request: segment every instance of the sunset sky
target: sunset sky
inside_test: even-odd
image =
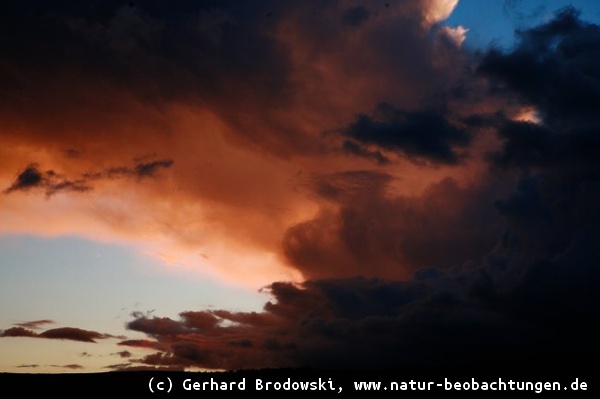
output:
[[[128,369],[211,370],[310,366],[317,367],[379,368],[442,365],[524,356],[599,352],[592,327],[598,315],[600,271],[600,2],[551,0],[197,1],[74,1],[8,0],[0,13],[0,290],[0,372],[39,373],[93,372]]]

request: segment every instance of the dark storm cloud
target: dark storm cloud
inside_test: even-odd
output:
[[[317,176],[310,184],[311,193],[332,207],[323,206],[315,218],[289,228],[283,243],[287,257],[308,279],[302,283],[274,282],[265,289],[273,296],[261,312],[200,311],[182,313],[178,320],[137,315],[127,327],[150,336],[163,345],[161,352],[140,360],[149,365],[177,365],[227,369],[300,366],[360,369],[458,365],[473,362],[484,364],[507,360],[512,368],[531,358],[545,362],[571,355],[592,359],[598,356],[595,330],[600,278],[600,173],[594,151],[598,147],[600,97],[598,91],[600,75],[598,26],[580,21],[574,11],[567,8],[546,24],[518,33],[521,40],[512,50],[491,49],[483,55],[478,73],[490,82],[489,100],[507,108],[463,120],[472,129],[479,127],[495,130],[501,141],[500,149],[489,153],[490,181],[476,187],[461,188],[451,177],[432,184],[419,198],[387,195],[393,176],[382,172],[358,171]],[[444,115],[412,110],[381,121],[363,115],[343,133],[354,143],[372,151],[367,145],[438,163],[455,163],[459,158],[453,147],[469,146],[469,134],[449,122]],[[534,107],[540,116],[540,123],[517,121],[506,116],[517,107]],[[412,263],[411,275],[400,282],[392,272]],[[393,135],[410,131],[407,126],[420,132],[433,125],[429,136]],[[421,124],[423,115],[431,117]]]
[[[516,93],[524,104],[534,107],[540,116],[540,123],[505,121],[497,122],[498,137],[503,141],[501,149],[488,154],[494,170],[519,173],[519,181],[515,195],[498,201],[498,209],[512,227],[512,240],[523,245],[528,245],[543,254],[555,256],[580,245],[581,236],[588,236],[591,241],[597,238],[600,217],[595,205],[599,198],[600,166],[596,151],[600,144],[600,117],[597,111],[600,104],[600,64],[598,60],[600,45],[600,27],[580,20],[576,10],[568,8],[557,13],[553,19],[537,27],[519,32],[519,40],[514,48],[509,51],[491,50],[484,56],[479,71],[492,79],[494,93]]]
[[[437,179],[416,196],[394,194],[395,175],[379,170],[352,170],[359,167],[312,160],[317,170],[305,188],[319,208],[309,220],[295,220],[278,243],[288,262],[307,279],[302,283],[274,282],[265,289],[273,297],[259,313],[218,310],[185,311],[176,319],[134,313],[127,327],[153,340],[122,340],[118,345],[153,349],[154,353],[111,368],[179,370],[193,366],[222,369],[301,366],[368,369],[423,365],[446,365],[556,354],[597,354],[595,327],[599,297],[600,183],[597,157],[600,101],[600,27],[581,21],[575,11],[567,8],[539,27],[520,31],[518,44],[509,50],[492,49],[481,54],[475,76],[465,71],[466,53],[442,30],[425,30],[424,1],[394,2],[390,15],[361,6],[340,7],[338,3],[274,2],[143,2],[132,4],[114,1],[67,2],[9,1],[0,17],[4,35],[0,36],[0,115],[4,122],[39,123],[41,134],[30,141],[34,150],[65,135],[55,148],[78,148],[62,153],[61,161],[81,161],[97,146],[119,151],[131,137],[160,146],[179,136],[138,133],[136,118],[150,110],[162,114],[167,104],[198,105],[216,114],[250,143],[284,157],[320,147],[321,141],[296,124],[320,125],[322,119],[331,117],[341,149],[349,155],[367,158],[389,168],[392,156],[429,166],[461,166],[473,152],[478,131],[494,131],[501,143],[487,158],[493,170],[470,187],[451,177]],[[113,179],[146,179],[172,167],[173,160],[152,157],[135,158],[131,165],[105,160],[100,168],[67,176],[32,163],[19,172],[4,193],[41,189],[49,196],[59,192],[91,190],[93,183]],[[115,336],[74,328],[57,328],[36,333],[41,321],[5,329],[0,336],[74,340],[86,343]],[[518,121],[507,117],[523,107],[533,107],[539,115],[540,123]],[[122,129],[83,129],[104,120],[107,115],[128,126]],[[483,79],[491,90],[474,94],[471,79]],[[189,196],[202,209],[204,198]],[[190,142],[174,141],[175,148],[186,147]],[[476,104],[481,113],[462,110]],[[367,112],[378,102],[382,103],[374,113]],[[50,128],[72,123],[71,129]],[[121,95],[116,102],[105,93]],[[25,128],[14,130],[36,136]]]
[[[283,240],[284,253],[293,264],[308,278],[362,275],[396,278],[406,277],[410,271],[422,267],[452,267],[471,260],[477,260],[491,249],[502,230],[503,226],[494,206],[499,194],[506,190],[502,182],[490,176],[490,181],[479,187],[460,187],[454,179],[448,178],[431,185],[420,197],[389,195],[389,186],[394,180],[393,176],[373,171],[353,171],[314,178],[311,189],[317,197],[330,203],[334,208],[325,208],[314,218],[289,228]]]
[[[365,158],[376,160],[379,165],[384,165],[390,163],[389,159],[382,154],[381,151],[369,151],[359,144],[350,140],[346,140],[343,144],[342,148],[344,152],[350,154]]]
[[[394,108],[388,104],[381,104],[378,108],[377,116],[373,117],[363,114],[359,115],[353,123],[342,131],[342,135],[355,140],[350,142],[358,149],[353,152],[358,155],[362,149],[368,155],[370,153],[358,145],[371,145],[384,150],[395,152],[417,161],[427,161],[443,164],[457,164],[462,156],[458,150],[467,148],[471,141],[471,137],[467,131],[450,123],[445,116],[435,112],[419,110],[419,111],[409,112]]]
[[[455,44],[434,44],[429,30],[434,21],[423,23],[429,7],[441,7],[415,0],[365,6],[333,1],[302,2],[252,1],[185,1],[169,4],[153,1],[138,2],[132,5],[122,1],[61,2],[51,5],[40,0],[8,1],[0,20],[5,33],[0,41],[3,51],[0,57],[0,113],[9,124],[34,126],[45,140],[69,139],[85,131],[91,140],[120,141],[120,131],[109,127],[93,133],[99,120],[106,125],[117,125],[130,117],[148,118],[148,109],[162,115],[172,105],[198,106],[216,114],[230,126],[237,140],[280,156],[323,151],[322,144],[312,138],[323,130],[343,126],[350,121],[345,117],[336,117],[335,124],[307,128],[294,119],[306,120],[369,109],[379,100],[377,92],[402,109],[427,93],[443,91],[459,54]],[[445,135],[441,148],[429,150],[444,162],[455,162],[456,154],[442,147],[460,144]],[[349,90],[348,96],[356,96],[356,104],[343,105],[321,100],[340,90]],[[392,79],[384,86],[403,89],[371,89],[369,79],[385,75]],[[408,140],[403,149],[419,152],[424,144]],[[331,81],[329,71],[348,69],[337,81]],[[449,68],[433,67],[433,58]],[[72,141],[68,140],[62,148],[72,148]],[[446,47],[439,55],[434,47]]]
[[[518,33],[518,42],[515,48],[505,52],[500,49],[493,49],[485,55],[479,67],[479,71],[497,83],[496,89],[518,94],[526,102],[536,106],[545,122],[550,124],[579,123],[593,119],[598,121],[597,105],[600,100],[600,48],[597,44],[600,40],[600,26],[579,20],[577,11],[570,7],[557,13],[554,19],[535,28],[523,30]]]
[[[566,8],[556,13],[553,19],[536,27],[518,31],[516,46],[507,50],[492,48],[484,54],[477,69],[479,74],[490,80],[490,95],[516,99],[523,106],[532,107],[541,123],[509,120],[500,113],[480,120],[485,124],[496,127],[497,133],[503,144],[501,148],[488,154],[494,168],[521,171],[541,175],[544,181],[560,179],[565,183],[568,178],[571,182],[593,180],[598,177],[599,165],[595,150],[600,144],[600,118],[597,111],[600,99],[600,26],[583,21],[579,17],[579,13],[572,8]]]
[[[379,196],[383,194],[385,189],[385,185],[391,182],[393,178],[391,175],[381,172],[363,170],[358,171],[349,171],[323,176],[319,176],[315,177],[312,183],[314,193],[325,199],[335,201],[347,201],[362,196]]]
[[[509,169],[513,168],[533,171],[546,170],[554,170],[563,173],[584,173],[589,172],[594,168],[597,172],[600,165],[596,150],[600,145],[600,136],[597,132],[600,125],[596,119],[596,115],[591,115],[590,119],[573,124],[562,123],[558,125],[551,122],[541,124],[536,124],[529,122],[521,122],[505,121],[498,130],[498,135],[504,142],[502,149],[489,155],[494,166]]]
[[[102,82],[106,86],[118,87],[145,103],[162,104],[168,100],[208,100],[216,106],[220,104],[235,107],[240,97],[234,94],[251,90],[256,98],[268,102],[271,95],[285,89],[286,63],[281,51],[269,35],[272,18],[267,18],[267,13],[280,16],[281,5],[277,2],[242,2],[187,1],[169,5],[154,1],[140,2],[133,5],[115,0],[78,3],[69,2],[49,3],[35,0],[7,2],[0,18],[5,34],[0,38],[2,74],[0,89],[3,93],[0,108],[50,121],[58,115],[66,115],[85,100],[78,99],[78,87],[90,86],[84,82]],[[101,98],[97,106],[110,107],[110,103]]]
[[[358,27],[363,23],[369,18],[369,11],[366,7],[362,6],[356,6],[346,10],[342,15],[342,20],[343,24],[354,27]]]
[[[543,264],[525,262],[518,265],[521,277],[516,277],[510,263],[516,261],[504,248],[499,248],[484,263],[451,270],[422,269],[409,281],[357,278],[307,281],[301,284],[273,283],[268,288],[274,300],[266,304],[262,313],[237,313],[221,314],[223,321],[246,320],[225,325],[217,331],[188,327],[185,334],[156,336],[154,327],[147,330],[169,349],[141,360],[150,365],[174,365],[216,368],[253,368],[303,366],[343,369],[380,369],[421,366],[445,366],[510,359],[527,359],[550,351],[557,356],[586,353],[593,334],[594,304],[598,298],[593,282],[581,285],[590,276],[597,281],[598,274],[591,262],[580,268],[571,268],[568,261]],[[246,345],[230,345],[232,335],[245,341]],[[186,315],[180,319],[170,321],[187,327]],[[156,319],[150,318],[138,325],[150,326]],[[206,317],[217,316],[214,311],[206,311]]]

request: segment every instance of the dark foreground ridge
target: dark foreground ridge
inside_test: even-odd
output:
[[[228,396],[232,394],[257,393],[275,396],[293,392],[338,396],[342,395],[409,396],[424,397],[433,393],[440,396],[455,395],[478,397],[515,395],[520,396],[532,396],[549,394],[572,398],[592,396],[598,393],[597,385],[600,379],[595,368],[595,359],[578,357],[556,357],[535,359],[513,359],[500,362],[479,363],[452,367],[433,367],[391,370],[321,370],[306,368],[254,370],[214,372],[129,371],[113,371],[102,373],[37,374],[23,373],[0,373],[0,383],[5,392],[41,394],[56,393],[76,396],[119,395],[126,393],[138,395],[176,395],[213,397]]]

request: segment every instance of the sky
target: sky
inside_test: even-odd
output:
[[[596,149],[600,147],[600,4],[588,1],[449,0],[303,1],[87,1],[10,1],[2,4],[0,45],[0,343],[0,372],[39,373],[77,373],[140,369],[219,370],[294,367],[373,369],[460,364],[540,356],[598,354],[593,327],[597,315],[600,249],[600,166]]]

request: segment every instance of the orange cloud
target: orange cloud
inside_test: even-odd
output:
[[[340,214],[349,210],[314,193],[313,180],[348,172],[377,170],[391,177],[383,195],[422,195],[427,188],[451,175],[460,185],[478,184],[479,175],[467,173],[470,165],[437,165],[438,159],[458,160],[455,146],[469,147],[470,139],[454,113],[434,111],[449,134],[445,137],[433,135],[425,145],[416,141],[417,133],[399,145],[354,133],[352,141],[342,135],[359,115],[371,115],[381,102],[391,104],[398,114],[421,115],[416,111],[453,87],[463,72],[464,53],[431,34],[456,6],[455,0],[397,2],[361,6],[343,1],[318,7],[296,2],[248,12],[241,3],[222,10],[206,10],[192,18],[184,4],[168,16],[144,5],[116,7],[104,21],[85,10],[77,17],[67,8],[55,11],[51,20],[43,13],[40,21],[65,32],[65,36],[42,35],[5,21],[23,52],[3,56],[3,65],[7,65],[7,95],[0,101],[3,147],[0,151],[0,233],[55,235],[75,234],[94,240],[125,243],[173,268],[185,267],[238,284],[261,286],[275,280],[299,281],[310,274],[303,260],[315,256],[349,263],[351,272],[360,272],[355,256],[335,251],[326,255],[299,255],[289,238],[319,220],[332,222],[325,230],[316,232],[323,245],[344,248],[333,232],[340,230]],[[395,276],[406,275],[411,269],[400,252],[381,264]],[[30,43],[46,43],[57,50],[55,56],[31,63],[41,55],[31,51]],[[422,154],[433,159],[424,169]],[[397,128],[398,122],[383,121],[383,125]],[[177,25],[167,18],[187,21]],[[175,40],[185,34],[189,41]]]

